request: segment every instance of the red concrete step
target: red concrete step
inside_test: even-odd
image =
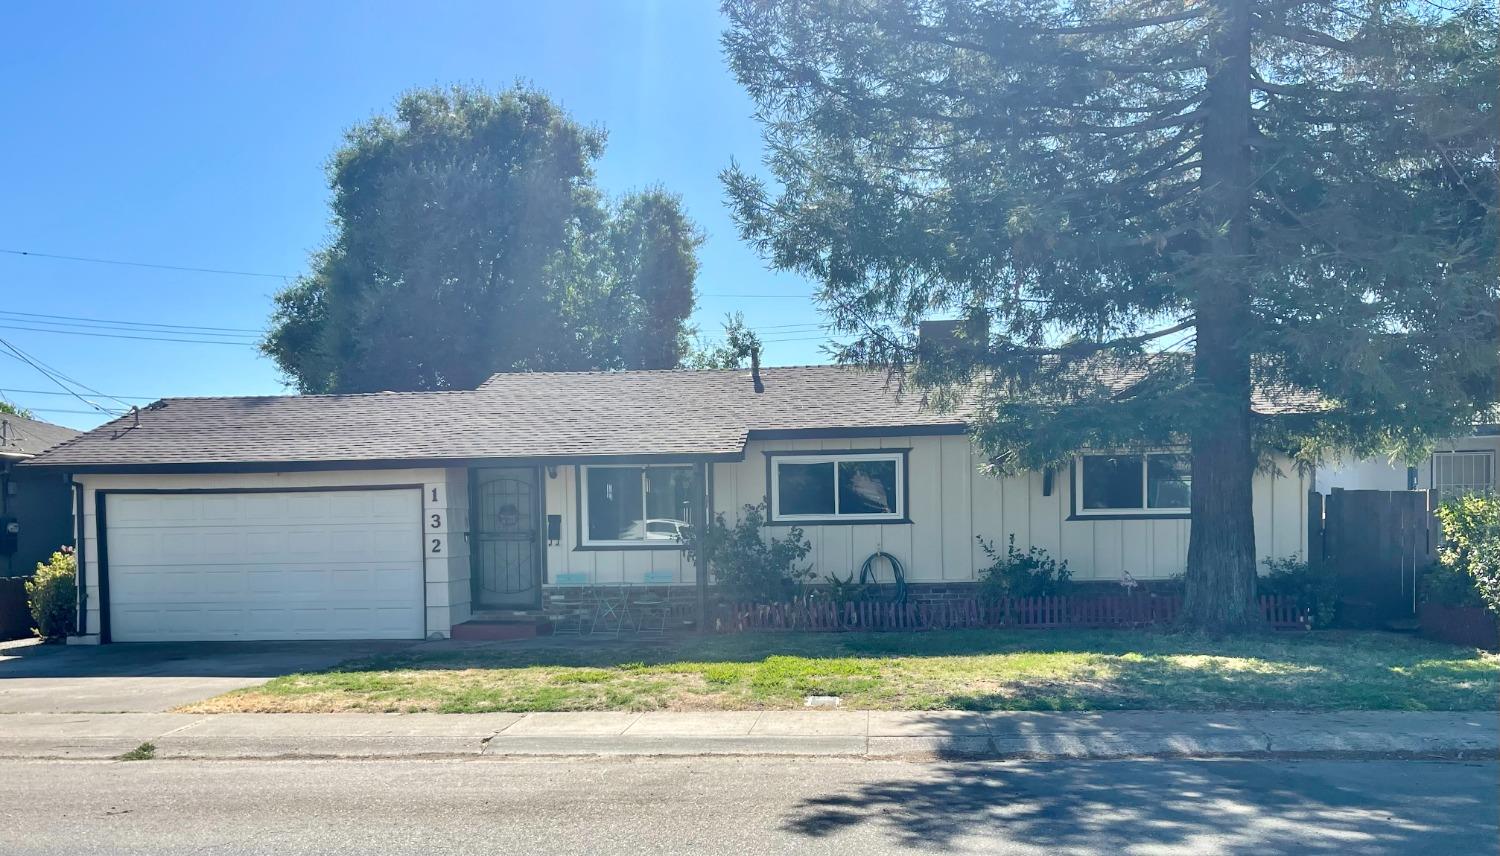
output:
[[[478,618],[451,627],[451,638],[461,640],[508,640],[532,638],[542,635],[550,635],[552,629],[550,621],[543,616],[521,615]]]

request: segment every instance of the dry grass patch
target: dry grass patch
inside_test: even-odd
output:
[[[346,663],[323,672],[287,676],[182,708],[187,712],[432,712],[781,709],[801,707],[806,695],[836,695],[851,709],[1081,710],[1118,709],[1488,709],[1500,691],[1500,657],[1390,634],[1321,632],[1224,639],[1134,631],[1014,631],[972,630],[905,634],[767,634],[681,639],[665,643],[542,647],[504,645],[457,651],[419,647],[407,653]]]

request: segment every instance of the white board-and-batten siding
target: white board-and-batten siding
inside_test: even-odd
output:
[[[848,577],[874,552],[886,551],[902,561],[908,581],[921,583],[972,582],[989,562],[976,538],[983,537],[1001,551],[1012,533],[1020,550],[1037,545],[1058,560],[1067,560],[1076,580],[1120,580],[1125,571],[1137,579],[1164,579],[1185,570],[1190,523],[1185,519],[1070,520],[1072,482],[1065,471],[1054,478],[1050,495],[1045,495],[1040,471],[998,479],[979,472],[982,460],[965,435],[750,441],[742,461],[712,464],[713,509],[733,522],[745,506],[763,502],[768,491],[766,453],[785,451],[907,450],[908,523],[801,526],[813,549],[807,560],[820,578],[830,574]],[[545,479],[547,513],[562,515],[561,540],[547,548],[548,582],[594,583],[694,582],[694,566],[680,549],[579,550],[578,470],[570,466]],[[1306,480],[1288,461],[1279,461],[1280,475],[1260,472],[1253,477],[1254,512],[1258,558],[1306,557]],[[784,535],[786,526],[773,526],[772,535]]]

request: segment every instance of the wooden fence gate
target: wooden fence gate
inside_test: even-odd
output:
[[[1314,492],[1309,495],[1309,559],[1335,572],[1343,594],[1342,620],[1361,626],[1413,618],[1416,614],[1418,575],[1435,560],[1441,533],[1434,512],[1438,500],[1430,491],[1335,490],[1326,496]]]

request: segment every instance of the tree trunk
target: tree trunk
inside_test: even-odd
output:
[[[1256,605],[1256,566],[1251,483],[1256,465],[1252,440],[1250,354],[1241,336],[1251,327],[1246,262],[1253,250],[1249,226],[1250,174],[1250,17],[1248,0],[1222,0],[1215,4],[1221,26],[1211,45],[1215,64],[1210,68],[1203,133],[1204,234],[1210,236],[1207,254],[1203,256],[1195,302],[1197,329],[1194,363],[1195,383],[1202,400],[1191,438],[1192,472],[1191,529],[1182,620],[1187,627],[1212,632],[1244,631],[1264,624]]]

